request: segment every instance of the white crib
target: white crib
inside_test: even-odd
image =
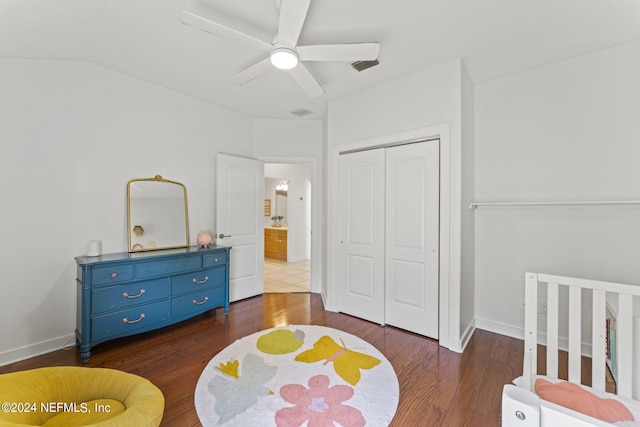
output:
[[[640,399],[640,308],[640,286],[613,283],[566,277],[532,273],[525,273],[525,343],[523,374],[515,383],[504,386],[502,400],[502,427],[556,426],[569,427],[585,426],[640,425],[640,402],[634,399]],[[592,352],[592,384],[590,390],[601,397],[610,397],[622,401],[636,418],[636,422],[607,423],[541,399],[533,391],[538,366],[537,349],[538,342],[544,343],[546,334],[546,378],[552,381],[558,381],[558,350],[565,344],[559,333],[560,320],[566,313],[568,320],[568,334],[565,349],[568,353],[568,381],[581,385],[581,360],[583,343],[590,341]],[[607,365],[607,309],[615,306],[616,322],[617,396],[605,393]],[[583,310],[587,313],[591,312],[592,332],[591,337],[582,337]],[[539,330],[539,311],[546,311],[546,330]],[[591,309],[582,306],[583,296],[593,299]],[[561,307],[560,303],[565,301],[563,288],[568,288],[568,302]],[[546,289],[546,300],[539,301],[539,292],[542,296]]]

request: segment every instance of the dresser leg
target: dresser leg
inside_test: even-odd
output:
[[[89,360],[91,353],[90,351],[85,351],[87,352],[81,352],[81,359],[83,364],[87,364]]]

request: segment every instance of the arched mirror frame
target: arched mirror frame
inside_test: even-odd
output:
[[[160,175],[157,175],[152,178],[136,178],[129,181],[127,185],[127,220],[128,252],[137,252],[170,249],[189,247],[189,229],[188,204],[187,191],[185,185],[179,182],[165,179]],[[184,215],[185,237],[184,244],[173,245],[169,246],[161,246],[150,248],[149,247],[145,248],[138,244],[132,245],[132,237],[133,227],[141,227],[138,225],[133,225],[131,222],[131,185],[136,182],[150,182],[160,182],[178,185],[182,188],[184,197]]]

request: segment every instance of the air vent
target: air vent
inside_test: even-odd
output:
[[[351,64],[354,69],[359,72],[378,65],[379,64],[379,60],[377,58],[376,60],[358,61],[355,62]]]
[[[313,112],[308,110],[304,108],[300,108],[289,112],[290,113],[299,117],[303,117],[313,113]]]

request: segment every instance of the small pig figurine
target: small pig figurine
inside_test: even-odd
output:
[[[212,235],[206,232],[201,232],[197,234],[197,238],[196,240],[197,244],[201,247],[206,247],[211,243],[212,239]]]

